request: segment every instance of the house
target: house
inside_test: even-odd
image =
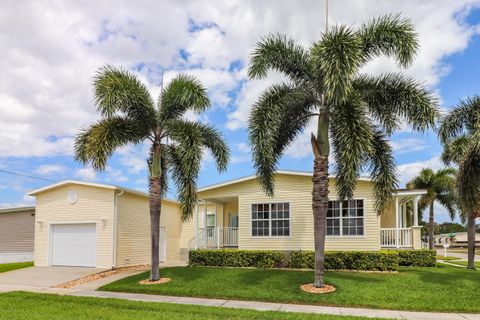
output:
[[[27,207],[5,208],[0,209],[0,263],[20,262],[33,260],[34,242],[34,219],[35,207],[31,206],[25,206]]]
[[[198,190],[198,201],[191,220],[182,223],[180,205],[175,201],[166,199],[162,201],[160,252],[161,261],[171,263],[186,262],[188,251],[197,248],[221,248],[290,250],[313,250],[313,220],[311,198],[311,172],[279,171],[275,176],[276,184],[275,195],[272,199],[264,194],[255,176],[250,176],[204,187]],[[34,261],[36,266],[76,266],[108,268],[150,263],[150,222],[148,194],[134,190],[113,185],[67,180],[32,191],[28,194],[36,197],[34,232]],[[346,201],[335,201],[335,178],[330,178],[330,201],[327,219],[326,250],[379,250],[383,248],[397,248],[420,249],[421,245],[417,206],[419,197],[426,190],[397,190],[394,195],[394,204],[380,216],[374,209],[373,184],[369,178],[359,178],[353,199]]]
[[[67,180],[32,191],[28,194],[36,197],[34,251],[34,262],[36,266],[77,266],[107,268],[146,264],[150,264],[150,222],[148,194],[141,192],[113,185]],[[183,233],[179,203],[165,199],[162,203],[160,254],[160,260],[172,262],[180,260],[181,233]]]
[[[313,221],[311,196],[312,188],[311,173],[294,171],[278,171],[275,177],[275,194],[273,198],[266,197],[254,175],[204,187],[198,190],[199,204],[194,215],[195,234],[189,243],[189,248],[221,248],[289,250],[314,250]],[[422,248],[420,229],[418,222],[418,202],[420,195],[425,194],[427,190],[417,190],[401,189],[394,192],[394,204],[381,215],[374,208],[373,185],[369,178],[361,177],[358,182],[353,199],[346,201],[336,201],[335,179],[330,177],[330,199],[326,225],[327,233],[325,246],[326,250],[370,250],[375,251],[385,248],[397,248],[418,249]],[[407,210],[407,204],[411,204],[412,210]]]
[[[438,246],[444,246],[442,245],[447,244],[453,247],[468,247],[468,236],[467,232],[456,232],[454,233],[446,233],[438,235],[435,236],[435,245]],[[476,233],[475,236],[475,241],[476,247],[480,247],[480,233]]]

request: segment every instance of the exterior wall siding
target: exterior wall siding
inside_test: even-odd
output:
[[[230,197],[238,197],[239,231],[239,249],[303,250],[313,250],[314,246],[313,237],[313,219],[311,197],[312,186],[311,177],[285,174],[280,174],[275,177],[276,182],[275,196],[271,198],[267,197],[254,179],[199,192],[199,199]],[[374,210],[373,190],[370,182],[360,180],[354,193],[354,198],[364,200],[364,236],[354,236],[326,237],[326,250],[379,250],[379,230],[380,218]],[[269,202],[290,202],[290,217],[291,230],[289,237],[251,237],[251,205],[255,203],[266,203]],[[330,191],[330,199],[336,199],[335,181],[331,178],[329,187]]]
[[[114,190],[96,187],[80,185],[65,185],[36,195],[35,236],[35,249],[34,262],[36,266],[49,266],[49,261],[50,249],[49,236],[52,224],[59,223],[96,223],[96,265],[100,268],[105,268],[112,267],[113,263],[113,234]],[[70,204],[67,199],[69,191],[75,191],[78,195],[78,201],[74,204]]]
[[[33,252],[34,248],[34,229],[35,223],[34,210],[25,211],[16,212],[0,213],[0,254],[5,253],[12,253]]]
[[[125,193],[118,198],[117,219],[117,229],[116,266],[119,267],[131,265],[150,264],[151,260],[150,216],[149,209],[149,202],[147,197],[128,193]],[[163,200],[162,205],[160,221],[160,226],[166,228],[166,262],[180,261],[180,252],[179,248],[181,228],[182,226],[180,208],[178,204]]]

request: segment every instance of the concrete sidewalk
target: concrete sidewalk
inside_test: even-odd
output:
[[[136,301],[157,302],[218,307],[249,309],[264,311],[276,311],[321,314],[357,316],[376,318],[403,319],[416,320],[480,320],[480,314],[440,313],[404,311],[376,309],[337,307],[305,305],[276,303],[217,299],[213,299],[186,297],[182,297],[155,295],[137,294],[99,291],[78,291],[68,294],[75,296],[124,299]]]

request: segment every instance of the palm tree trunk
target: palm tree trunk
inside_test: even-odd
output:
[[[318,155],[315,158],[314,162],[313,183],[312,202],[314,218],[314,236],[315,258],[315,269],[314,286],[320,288],[324,286],[324,262],[325,246],[326,224],[326,217],[328,206],[328,157]]]
[[[150,177],[150,200],[149,204],[150,208],[151,228],[151,270],[150,281],[156,281],[160,279],[159,270],[159,239],[160,225],[161,203],[161,179],[158,177]]]
[[[474,261],[475,255],[475,231],[476,227],[475,220],[475,214],[471,212],[468,216],[468,225],[467,229],[468,235],[468,259],[467,268],[470,269],[475,269],[475,265]]]
[[[432,250],[434,249],[434,229],[435,225],[434,224],[434,204],[433,200],[430,204],[429,211],[429,249]]]

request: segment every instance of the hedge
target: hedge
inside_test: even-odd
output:
[[[430,267],[434,267],[436,264],[436,250],[401,250],[397,251],[399,258],[399,266],[411,266]]]
[[[354,251],[341,251],[337,252],[325,252],[325,269],[338,269],[361,270],[384,271],[394,271],[398,270],[399,261],[399,257],[396,253],[388,252],[376,252]],[[314,269],[315,262],[314,253],[313,251],[295,251],[290,254],[288,265],[291,268],[303,268]]]
[[[281,267],[284,260],[284,253],[280,251],[266,250],[242,250],[227,249],[223,250],[197,250],[189,252],[189,266],[211,266],[234,267],[249,267],[266,268]]]

